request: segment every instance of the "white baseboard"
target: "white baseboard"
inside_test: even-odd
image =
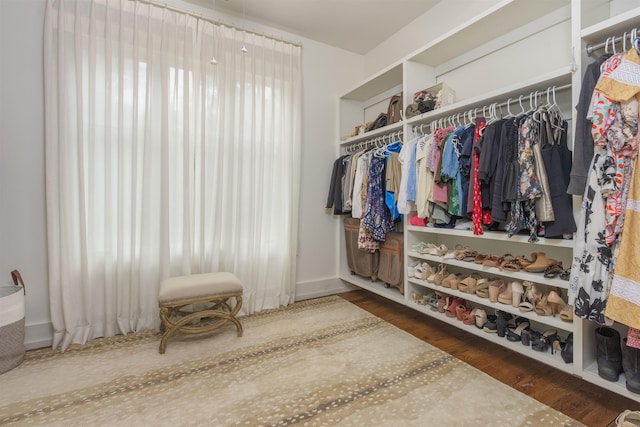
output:
[[[298,301],[326,296],[358,289],[358,287],[348,284],[337,277],[334,278],[324,279],[299,283],[296,284],[296,296],[295,300]]]
[[[34,324],[25,326],[25,346],[27,350],[31,350],[48,347],[51,347],[53,343],[53,328],[51,323],[47,322],[48,323]]]

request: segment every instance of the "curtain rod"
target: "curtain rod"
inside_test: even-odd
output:
[[[611,39],[613,39],[613,44],[617,43],[623,40],[627,37],[629,37],[630,42],[633,43],[633,40],[637,34],[638,30],[639,29],[635,28],[630,31],[625,32],[623,36],[615,37],[609,37],[606,41],[593,45],[587,44],[585,48],[587,55],[591,55],[595,51],[601,49],[605,47],[611,43]]]
[[[299,47],[303,47],[301,42],[295,42],[278,37],[273,36],[262,33],[244,28],[243,27],[216,19],[205,17],[204,15],[187,10],[170,6],[165,3],[161,3],[151,0],[130,0],[128,1],[143,3],[186,15],[193,17],[197,19],[209,22],[215,25],[219,25],[229,27],[241,31],[274,40],[279,41]]]

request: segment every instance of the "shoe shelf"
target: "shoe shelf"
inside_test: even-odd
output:
[[[559,352],[551,354],[550,350],[546,352],[538,352],[527,346],[522,345],[521,342],[513,342],[508,340],[504,337],[500,337],[494,333],[490,333],[478,328],[474,325],[465,325],[455,317],[453,318],[448,317],[443,313],[431,310],[429,307],[418,304],[412,301],[406,304],[415,310],[477,336],[521,354],[539,361],[570,374],[574,374],[574,369],[573,364],[565,364]]]
[[[485,266],[472,262],[462,261],[454,259],[449,259],[433,255],[423,254],[413,251],[408,251],[407,255],[414,258],[421,259],[435,263],[440,263],[461,268],[467,270],[472,270],[481,274],[487,277],[492,276],[498,276],[510,279],[526,280],[547,286],[555,286],[564,289],[568,289],[569,282],[558,278],[545,278],[542,273],[531,273],[520,271],[515,272],[504,270],[500,271],[498,268]]]
[[[582,378],[603,388],[613,391],[630,399],[637,401],[638,399],[638,394],[629,391],[626,387],[626,381],[624,373],[620,374],[618,381],[614,382],[605,380],[598,375],[597,362],[593,362],[593,363],[583,368],[582,374]]]
[[[381,282],[374,282],[370,279],[356,275],[348,274],[341,274],[340,279],[350,284],[354,285],[372,292],[391,300],[404,305],[406,304],[405,297],[397,288],[393,287],[388,288]]]
[[[503,311],[519,317],[523,317],[535,322],[542,324],[550,328],[566,331],[568,333],[574,331],[574,327],[573,322],[564,321],[558,316],[543,316],[539,315],[534,311],[522,312],[516,307],[498,302],[494,303],[486,298],[441,286],[416,278],[408,278],[408,282],[414,285],[440,292],[449,295],[461,298],[476,305],[481,305],[487,308]]]
[[[574,244],[573,240],[565,239],[546,239],[541,237],[537,242],[531,243],[528,241],[529,235],[517,234],[510,238],[506,232],[498,231],[486,231],[481,235],[474,235],[471,230],[449,229],[445,228],[416,226],[410,225],[406,227],[408,231],[450,236],[492,240],[504,242],[524,243],[530,245],[566,248],[573,248]]]

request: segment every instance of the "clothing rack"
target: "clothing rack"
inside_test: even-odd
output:
[[[618,43],[623,42],[623,50],[626,50],[626,39],[628,38],[631,44],[637,46],[640,39],[638,36],[638,28],[634,28],[628,32],[624,32],[622,36],[615,36],[609,37],[603,42],[592,45],[589,44],[585,46],[586,53],[590,56],[594,52],[603,48],[605,48],[606,53],[609,53],[609,45],[615,53],[615,44]]]
[[[399,131],[397,132],[393,132],[373,138],[367,140],[355,142],[352,144],[346,147],[346,152],[349,154],[361,149],[367,149],[375,146],[380,147],[386,144],[390,144],[396,142],[403,142],[403,131]]]
[[[537,109],[538,105],[538,98],[541,102],[546,93],[546,100],[548,105],[557,106],[555,95],[556,92],[572,88],[572,84],[565,84],[567,85],[549,87],[544,90],[533,91],[526,95],[521,95],[516,99],[509,98],[505,101],[501,103],[494,103],[481,107],[473,108],[469,110],[434,120],[429,125],[433,130],[436,126],[443,127],[449,125],[454,126],[456,125],[471,124],[481,111],[483,117],[487,117],[487,113],[492,118],[499,118],[496,111],[499,110],[502,117],[502,107],[506,107],[509,115],[513,115],[509,107],[511,103],[517,101],[521,110],[518,114]],[[413,125],[413,133],[424,133],[425,124]],[[525,110],[522,102],[528,99],[529,103],[529,110]]]

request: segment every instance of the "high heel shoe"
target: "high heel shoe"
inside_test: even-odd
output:
[[[512,284],[511,290],[512,294],[512,300],[511,302],[513,307],[519,307],[520,303],[522,302],[522,298],[524,293],[524,289],[522,283],[515,281]]]
[[[511,305],[513,300],[512,289],[512,282],[508,282],[506,288],[504,288],[498,295],[498,301],[499,303]]]
[[[503,280],[499,279],[492,281],[489,286],[489,300],[492,302],[498,302],[498,297],[500,293],[504,290],[505,285]]]
[[[524,281],[523,284],[525,291],[522,302],[518,305],[520,312],[527,312],[535,310],[535,307],[538,303],[542,296],[541,292],[536,285],[536,284],[530,281]]]
[[[555,291],[556,295],[559,291],[554,286],[547,291],[539,302],[535,307],[535,311],[537,315],[544,316],[548,316],[553,314],[553,310],[550,304],[548,299],[550,294]]]
[[[564,362],[568,364],[573,362],[573,333],[570,333],[567,338],[561,351],[561,356]]]
[[[415,277],[425,281],[432,275],[434,274],[433,268],[428,264],[429,263],[424,262],[421,267],[416,267],[416,273]]]
[[[562,298],[560,292],[555,290],[550,290],[549,295],[548,293],[547,302],[551,308],[552,314],[555,317],[556,314],[565,309],[566,303]]]
[[[438,272],[435,274],[433,282],[437,285],[441,285],[443,281],[449,274],[446,268],[446,264],[441,264],[440,263]]]

